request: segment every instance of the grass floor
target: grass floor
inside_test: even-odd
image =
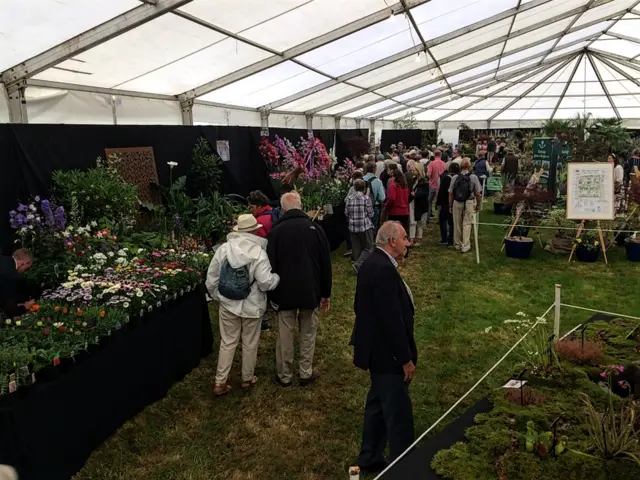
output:
[[[331,480],[346,478],[348,466],[353,464],[359,450],[364,400],[368,386],[368,375],[352,366],[352,351],[348,344],[353,321],[352,309],[355,281],[349,262],[336,251],[333,267],[334,277],[331,313],[321,316],[314,365],[323,375],[315,386],[283,390],[268,381],[274,368],[275,330],[262,335],[256,374],[261,380],[251,393],[235,390],[225,398],[214,398],[210,392],[218,352],[209,357],[163,399],[126,424],[93,455],[76,479],[179,480],[244,479]],[[503,231],[500,227],[480,226],[481,265],[476,265],[474,253],[462,254],[438,245],[438,226],[430,223],[423,246],[414,250],[400,270],[414,293],[417,308],[415,334],[420,356],[411,389],[417,434],[425,430],[479,379],[508,349],[507,341],[498,326],[521,310],[532,316],[541,315],[554,301],[554,283],[562,284],[562,302],[632,315],[640,311],[638,267],[628,262],[621,247],[609,251],[609,264],[567,264],[567,257],[544,252],[538,243],[530,260],[508,259],[500,250]],[[515,360],[505,362],[446,422],[503,381]],[[566,331],[590,316],[589,312],[562,310],[562,331]],[[483,211],[482,222],[501,222],[505,219]],[[495,328],[488,334],[483,331],[491,325]],[[233,367],[238,381],[238,363]]]

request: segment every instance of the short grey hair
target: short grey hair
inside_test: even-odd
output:
[[[399,227],[403,226],[397,221],[387,221],[382,225],[378,231],[376,238],[376,246],[383,247],[387,245],[391,239],[397,239],[399,234]]]
[[[466,157],[461,160],[461,166],[460,164],[461,170],[470,170],[471,168],[471,162],[469,158],[467,157]]]
[[[280,202],[282,208],[285,212],[290,210],[297,209],[302,210],[302,201],[299,193],[295,192],[289,192],[282,195]]]

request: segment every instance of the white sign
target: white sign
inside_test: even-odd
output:
[[[217,152],[220,157],[223,161],[229,161],[230,159],[230,150],[229,141],[225,140],[220,140],[216,142],[216,146]]]
[[[267,127],[261,127],[260,134],[263,137],[268,137],[269,135],[269,128]]]
[[[569,162],[567,166],[567,219],[578,220],[612,220],[615,216],[614,189],[614,165],[610,163],[577,163]]]
[[[525,380],[511,380],[501,387],[503,388],[514,389],[518,389],[520,388],[528,382]]]

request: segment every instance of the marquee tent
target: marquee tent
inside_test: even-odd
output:
[[[549,118],[569,119],[579,112],[623,119],[628,128],[640,128],[640,0],[135,0],[5,0],[0,7],[0,68],[4,94],[0,94],[0,122],[130,124],[189,124],[244,125],[303,128],[369,128],[376,132],[406,118],[416,119],[419,128],[456,128],[462,121],[472,128],[536,127]]]

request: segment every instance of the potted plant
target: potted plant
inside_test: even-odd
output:
[[[640,262],[640,237],[634,236],[626,238],[625,242],[625,246],[627,255],[627,259],[632,262]]]
[[[592,263],[598,260],[601,249],[600,241],[595,236],[592,232],[588,232],[577,238],[574,242],[575,254],[578,261]]]
[[[494,198],[494,213],[498,215],[510,215],[512,208],[512,204],[506,202],[509,200],[510,194],[506,189],[504,189],[497,193]]]
[[[505,249],[507,257],[521,259],[530,257],[534,244],[534,240],[532,238],[524,236],[512,236],[510,237],[505,237]]]

